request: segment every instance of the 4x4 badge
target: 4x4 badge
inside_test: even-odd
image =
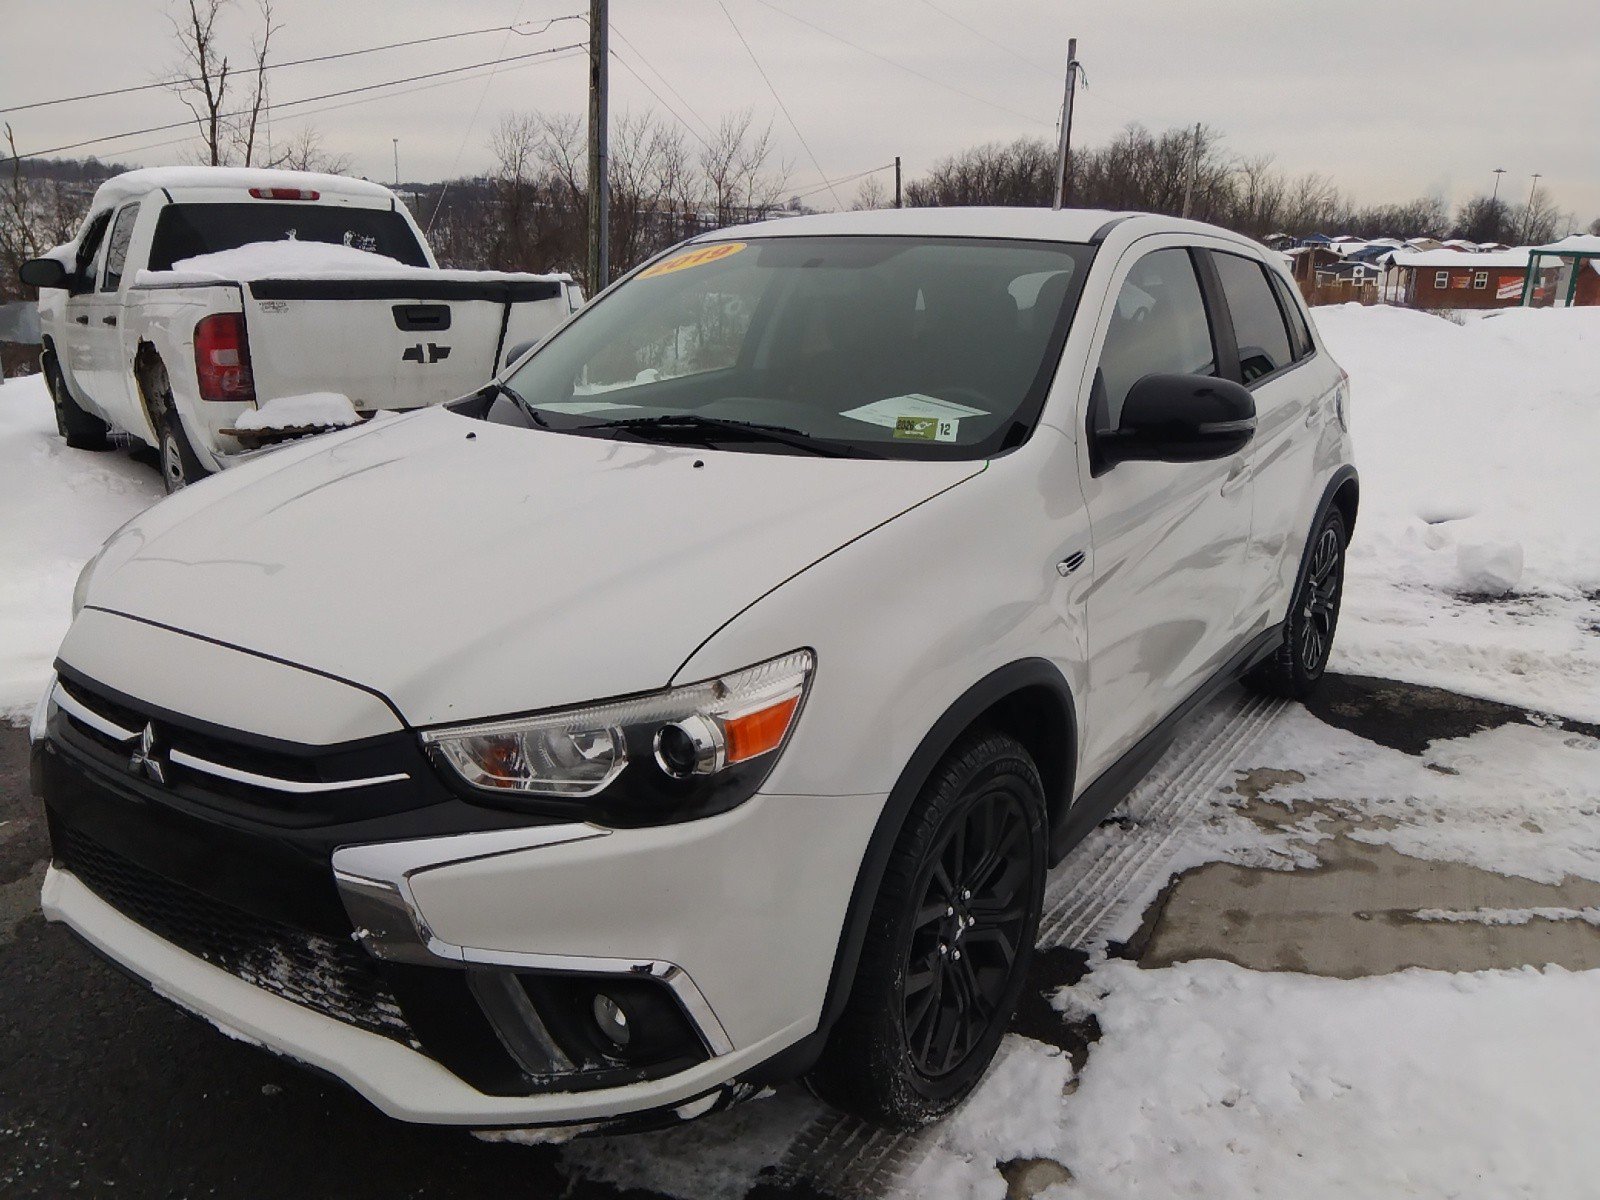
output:
[[[156,734],[152,723],[147,723],[140,737],[138,747],[134,749],[128,764],[128,769],[135,774],[142,774],[157,783],[166,784],[165,765],[156,755]]]

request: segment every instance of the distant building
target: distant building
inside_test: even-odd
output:
[[[1455,249],[1407,250],[1396,251],[1388,257],[1382,295],[1385,301],[1429,310],[1510,307],[1521,303],[1523,286],[1528,270],[1529,250],[1519,249],[1494,252],[1466,253]]]
[[[1528,286],[1520,301],[1531,307],[1560,307],[1600,305],[1600,235],[1572,235],[1548,245],[1533,248],[1527,273]]]

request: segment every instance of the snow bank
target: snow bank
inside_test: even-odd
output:
[[[1358,1196],[1516,1196],[1555,1200],[1593,1196],[1600,1165],[1600,1141],[1593,1136],[1593,1064],[1600,1056],[1600,972],[1571,973],[1554,967],[1456,975],[1416,970],[1354,981],[1255,972],[1208,960],[1153,971],[1113,960],[1060,997],[1061,1004],[1096,1015],[1102,1030],[1063,1122],[1061,1154],[1074,1182],[1042,1193],[1051,1200],[1178,1195],[1346,1200]]]
[[[416,273],[433,274],[429,269],[409,266],[387,256],[338,244],[292,239],[249,243],[235,248],[175,261],[171,270],[161,271],[141,270],[134,281],[139,285],[226,281],[249,281],[262,278],[322,276],[337,277]]]
[[[1430,684],[1600,721],[1600,643],[1584,629],[1596,619],[1600,576],[1600,474],[1593,462],[1600,441],[1600,309],[1506,310],[1462,326],[1419,311],[1346,305],[1318,308],[1314,318],[1332,354],[1352,376],[1352,431],[1363,493],[1332,667]],[[1489,607],[1464,601],[1512,591],[1515,603]]]
[[[56,432],[51,404],[41,375],[0,383],[0,570],[0,719],[24,720],[37,701],[56,650],[69,625],[72,590],[79,570],[114,530],[163,495],[159,474],[119,453],[96,454],[67,448]]]
[[[234,422],[235,428],[246,431],[286,430],[319,427],[344,427],[360,423],[361,419],[348,397],[337,392],[315,392],[269,399],[258,408],[242,412]]]

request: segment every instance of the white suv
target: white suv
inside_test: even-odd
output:
[[[909,1126],[948,1111],[985,1070],[1025,982],[1046,876],[1157,757],[1183,715],[1239,674],[1278,694],[1301,695],[1322,675],[1338,612],[1344,549],[1357,512],[1344,381],[1273,255],[1227,231],[1168,218],[1073,211],[929,209],[801,217],[707,235],[636,270],[477,396],[287,448],[174,496],[118,531],[82,575],[74,620],[34,727],[34,769],[54,841],[44,909],[168,997],[232,1032],[338,1075],[397,1118],[478,1126],[578,1123],[624,1128],[695,1116],[800,1074],[826,1099],[876,1121]]]

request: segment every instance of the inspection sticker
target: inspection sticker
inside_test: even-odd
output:
[[[650,278],[716,262],[741,252],[749,244],[741,242],[724,242],[696,248],[662,261],[641,272],[639,278]]]
[[[990,415],[983,410],[917,393],[884,399],[843,413],[845,417],[891,429],[895,438],[947,442],[957,441],[960,420],[965,417]]]

